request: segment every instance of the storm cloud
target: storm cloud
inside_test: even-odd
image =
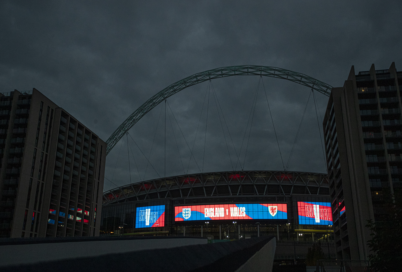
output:
[[[334,86],[342,86],[353,64],[357,71],[368,70],[373,62],[377,69],[387,69],[394,61],[401,68],[401,44],[402,6],[400,1],[148,1],[4,1],[0,1],[0,92],[25,91],[36,88],[74,116],[106,141],[113,132],[129,115],[153,95],[169,85],[192,74],[219,67],[238,65],[261,65],[279,67],[306,74]],[[156,107],[135,125],[107,156],[105,189],[152,178],[190,173],[233,170],[282,170],[288,164],[287,170],[300,171],[326,172],[326,168],[312,94],[291,157],[289,158],[307,100],[311,92],[308,88],[293,83],[271,78],[263,78],[248,76],[213,80],[186,89],[168,99],[166,110],[164,102]],[[316,92],[315,96],[320,127],[328,98]],[[278,147],[264,91],[267,95],[281,151]]]

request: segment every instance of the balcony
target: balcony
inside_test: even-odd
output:
[[[402,149],[402,144],[400,143],[394,143],[390,142],[392,143],[387,143],[387,149],[398,150]]]
[[[10,168],[6,169],[6,174],[13,174],[13,175],[21,173],[20,172],[20,168]]]
[[[18,181],[20,180],[14,178],[12,179],[5,179],[4,182],[5,185],[18,185]]]
[[[368,168],[368,174],[371,175],[387,175],[387,170],[385,169],[372,169]]]
[[[365,148],[365,150],[369,150],[367,151],[374,150],[384,150],[384,146],[382,145],[366,145]]]
[[[355,90],[359,93],[374,93],[376,92],[375,88],[371,87],[359,87]]]
[[[14,207],[15,203],[12,201],[1,201],[0,206],[5,207]]]
[[[360,99],[359,102],[360,105],[367,104],[377,104],[377,99]]]
[[[379,111],[377,110],[361,110],[360,113],[360,115],[365,116],[378,115],[379,113]]]
[[[391,126],[400,125],[402,124],[401,120],[383,120],[383,125],[386,126]]]
[[[27,119],[23,118],[19,119],[14,119],[14,124],[27,124]]]
[[[9,103],[12,101],[9,100],[5,100],[7,101],[0,101],[0,106],[8,106],[12,103]]]
[[[380,98],[380,102],[381,104],[390,103],[399,103],[399,98],[397,97],[390,97],[386,98]]]
[[[397,87],[395,86],[378,86],[378,91],[381,92],[392,92],[397,90]]]
[[[15,196],[16,194],[16,190],[4,190],[2,193],[3,196]]]
[[[9,153],[12,154],[22,154],[24,150],[24,148],[10,148]]]
[[[23,161],[19,158],[10,158],[12,159],[8,159],[7,162],[9,164],[19,164]]]
[[[25,138],[20,138],[16,137],[18,138],[12,138],[11,141],[12,144],[23,144],[25,142]]]
[[[383,115],[392,114],[400,114],[400,110],[397,108],[394,108],[390,109],[382,109],[381,112]]]
[[[391,171],[391,174],[398,174],[398,175],[402,174],[402,170],[400,169],[391,169],[390,173]]]
[[[17,109],[16,112],[16,114],[22,115],[29,114],[29,109]]]
[[[0,229],[5,230],[10,229],[10,224],[8,223],[1,223],[0,225]]]
[[[30,99],[24,99],[22,100],[18,100],[17,105],[21,105],[19,106],[25,105],[29,105],[31,101]]]
[[[364,132],[363,135],[364,139],[375,139],[382,138],[382,133],[366,132]]]
[[[361,123],[363,128],[364,127],[378,127],[380,126],[380,122],[378,121],[363,121]]]

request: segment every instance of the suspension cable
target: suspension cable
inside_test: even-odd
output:
[[[255,99],[253,108],[252,113],[251,119],[250,128],[248,135],[248,137],[246,145],[245,155],[243,163],[242,170],[244,169],[247,155],[248,147],[249,142],[252,128],[253,120],[256,107],[257,99],[259,91],[259,87],[261,82],[261,76],[259,82],[259,84],[258,82],[256,97]]]
[[[169,104],[168,102],[167,105],[169,109],[172,114],[177,125],[178,126],[181,133],[184,139],[186,144],[189,149],[190,153],[190,158],[193,157],[199,170],[200,170],[201,173],[201,171],[200,167],[198,165],[197,161],[196,161],[194,156],[187,141],[181,128]],[[184,170],[184,166],[183,164],[183,168]]]
[[[132,151],[131,154],[133,157],[134,158],[132,158],[134,162],[134,166],[136,170],[138,179],[140,176],[139,168],[138,166],[134,155]],[[128,146],[128,147],[131,152],[130,146]]]
[[[241,156],[237,154],[237,151],[234,144],[231,134],[226,121],[223,110],[220,103],[219,99],[216,93],[215,92],[215,97],[217,102],[223,118],[224,122],[230,138],[232,147],[234,151],[236,157],[237,157]],[[213,84],[211,81],[211,85],[213,86]],[[235,171],[235,168],[234,169]]]
[[[206,124],[204,140],[204,148],[203,152],[202,169],[202,173],[204,169],[205,152],[206,146],[207,134],[208,124],[209,110],[209,106],[210,92],[211,84],[209,84],[208,95],[207,109]]]
[[[294,142],[291,149],[290,155],[289,155],[285,170],[288,169],[289,164],[293,151],[295,145],[299,134],[304,117],[306,112],[311,95],[311,93],[309,93],[308,99],[304,110],[303,113],[302,118],[297,131]]]
[[[183,172],[185,168],[184,169],[184,165],[182,157],[180,153],[180,150],[177,137],[176,136],[173,125],[173,123],[171,120],[171,125],[173,133],[173,135],[175,139],[176,145],[179,155],[182,166]],[[167,105],[169,106],[169,110],[170,108],[169,104],[167,101]]]
[[[256,100],[258,92],[258,87],[257,90],[254,96],[254,98],[252,102],[252,107],[251,107],[249,116],[247,121],[246,128],[244,132],[244,133],[241,146],[240,151],[238,155],[238,157],[235,167],[236,169],[238,164],[240,164],[240,168],[241,166],[240,158],[242,150],[245,137],[247,133],[248,125],[251,118],[250,118],[252,113],[254,109],[253,105]]]
[[[224,127],[222,123],[221,112],[220,110],[218,101],[217,96],[214,90],[214,88],[211,81],[211,84],[212,94],[215,101],[216,107],[217,105],[219,120],[221,125],[222,131],[224,138],[226,147],[230,162],[231,166],[233,171],[235,171],[234,166],[232,161],[232,157],[229,148],[228,143],[226,137],[226,135],[224,131]],[[223,116],[223,111],[222,114]],[[224,117],[223,119],[225,120]],[[227,127],[227,124],[226,125]]]
[[[120,185],[118,185],[109,179],[105,177],[105,179],[115,185],[116,187],[120,187]]]
[[[167,123],[167,119],[166,115],[167,116],[166,112],[167,114],[166,103],[166,98],[165,100],[165,104],[164,102],[165,106],[165,130],[164,133],[165,131],[164,148],[164,177],[166,177],[166,146],[167,130],[166,121]]]
[[[192,148],[189,152],[194,151],[194,148],[198,132],[199,126],[200,126],[200,122],[198,122],[196,131],[196,135],[195,135],[193,143]],[[202,108],[200,115],[199,120],[201,120],[202,114],[203,112],[206,99],[206,97],[208,93],[206,92],[205,94],[203,103]],[[187,167],[186,174],[188,173],[189,168],[191,161],[191,157],[190,155],[190,159]],[[198,167],[198,164],[195,157],[193,157],[197,165]]]
[[[131,171],[130,160],[129,151],[128,136],[128,132],[126,132],[127,144],[128,159],[129,165],[129,176],[130,184],[132,183],[131,180]]]
[[[149,151],[150,155],[150,159],[152,159],[155,144],[155,140],[157,132],[159,125],[159,123],[161,119],[162,111],[162,107],[160,107],[160,109],[157,124],[154,131],[153,136],[152,143],[151,147]],[[148,169],[149,164],[148,160],[147,162],[146,167],[144,172],[143,173],[142,178],[141,176],[140,180],[144,180],[146,174]]]
[[[264,89],[264,93],[266,98],[267,103],[269,112],[273,126],[276,139],[280,155],[282,163],[284,169],[285,171],[285,166],[283,161],[283,157],[281,151],[278,139],[276,129],[274,123],[273,117],[271,111],[268,98],[266,92],[264,81],[262,78],[262,76],[259,77],[261,77]]]
[[[152,164],[144,153],[138,145],[134,139],[130,134],[128,134],[132,140],[133,140],[135,144],[142,154],[147,160],[150,164],[153,169],[159,177],[161,177]]]
[[[320,139],[321,143],[322,151],[324,162],[326,158],[325,155],[323,142],[321,134],[321,129],[319,123],[317,107],[316,102],[314,91],[312,88],[311,90],[313,93],[313,98],[315,106],[315,110],[317,119],[317,124],[319,132]]]

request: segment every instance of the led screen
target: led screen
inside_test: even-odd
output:
[[[187,221],[210,220],[231,220],[276,219],[287,219],[287,204],[217,204],[215,205],[205,205],[183,206],[175,206],[175,221]]]
[[[298,216],[300,225],[332,225],[332,213],[331,206],[329,202],[297,202],[298,208]]]
[[[154,206],[138,207],[136,210],[136,223],[135,228],[141,228],[160,227],[164,227],[165,219],[165,205],[157,205],[159,206]]]

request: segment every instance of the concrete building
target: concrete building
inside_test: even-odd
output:
[[[0,156],[1,160],[0,179],[0,237],[45,237],[68,236],[97,236],[99,232],[100,222],[95,215],[101,213],[106,151],[106,144],[95,134],[64,110],[55,104],[34,88],[31,93],[22,93],[16,90],[8,94],[0,94]]]
[[[381,220],[383,213],[381,206],[383,202],[383,193],[388,190],[391,194],[396,186],[400,186],[402,177],[401,103],[402,73],[397,71],[393,62],[389,69],[378,70],[372,65],[369,71],[365,71],[355,74],[354,67],[352,66],[349,76],[342,87],[332,89],[323,123],[326,149],[328,174],[333,215],[334,232],[338,259],[367,260],[370,253],[366,242],[371,239],[367,226],[368,220]]]

